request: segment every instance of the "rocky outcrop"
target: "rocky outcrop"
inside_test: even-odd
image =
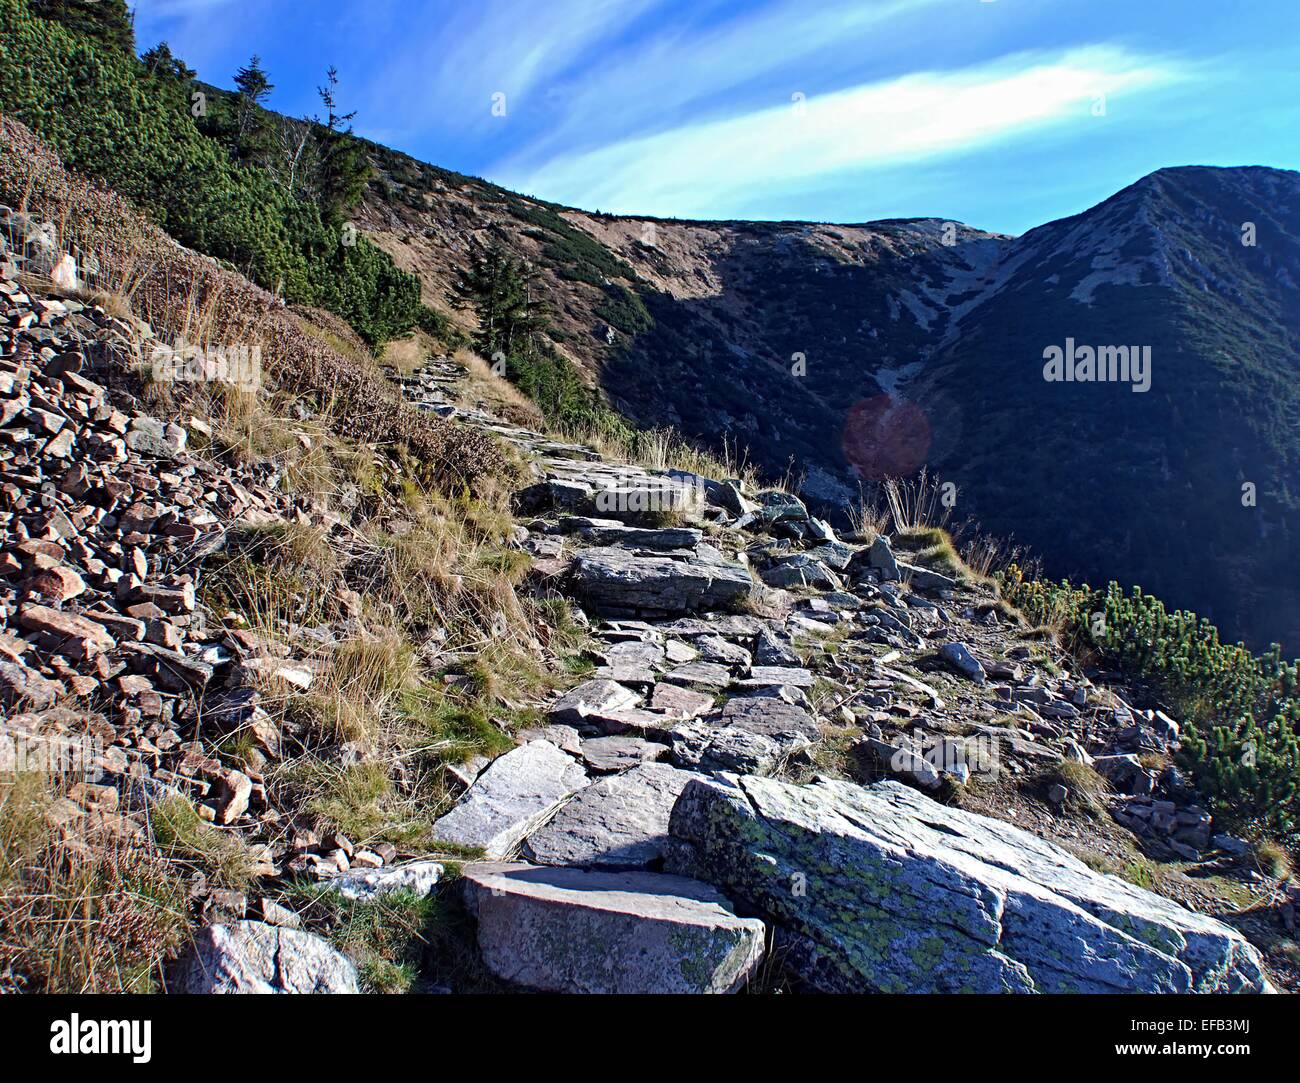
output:
[[[500,979],[531,989],[570,993],[723,993],[738,990],[756,970],[764,951],[764,924],[758,919],[737,917],[724,897],[711,887],[683,877],[643,872],[618,872],[484,862],[466,866],[463,876],[465,904],[477,923],[477,940],[484,964]]]
[[[192,948],[174,969],[168,988],[172,993],[358,993],[357,975],[353,964],[321,937],[305,932],[252,921],[238,921],[228,925],[211,925],[197,932]]]
[[[828,991],[944,992],[1261,992],[1269,989],[1258,954],[1236,930],[1113,877],[1101,875],[1058,847],[1008,824],[943,806],[898,782],[883,782],[867,789],[841,780],[802,786],[752,777],[726,776],[688,784],[674,811],[670,830],[685,845],[671,849],[668,868],[702,877],[779,924],[791,964],[811,987]]]

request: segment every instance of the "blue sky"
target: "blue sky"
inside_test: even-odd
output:
[[[270,105],[289,114],[313,114],[324,67],[338,67],[344,108],[358,110],[357,132],[428,161],[565,204],[606,211],[697,218],[774,218],[856,222],[888,217],[935,216],[1011,233],[1085,209],[1155,168],[1187,164],[1300,166],[1300,3],[1293,0],[559,0],[137,0],[136,32],[142,50],[163,39],[206,80],[225,86],[251,54],[259,53],[276,87]]]

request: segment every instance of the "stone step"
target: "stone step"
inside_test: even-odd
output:
[[[477,922],[477,941],[484,964],[499,978],[530,989],[566,993],[611,994],[723,993],[738,991],[755,972],[764,954],[764,924],[758,919],[737,917],[723,895],[707,885],[684,877],[638,871],[613,871],[482,862],[465,866],[462,879],[466,906]]]

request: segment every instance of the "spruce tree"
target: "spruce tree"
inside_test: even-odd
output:
[[[172,53],[167,42],[164,40],[141,56],[141,62],[148,74],[164,76],[186,82],[194,79],[198,74]]]
[[[352,133],[350,122],[356,115],[355,111],[344,114],[338,112],[337,95],[338,71],[332,65],[327,71],[326,84],[317,90],[326,111],[326,119],[317,118],[314,122],[318,146],[316,187],[321,210],[326,219],[337,224],[359,202],[371,174],[371,168],[364,146]]]
[[[473,253],[468,268],[463,269],[455,282],[452,300],[458,307],[472,309],[476,314],[478,326],[471,340],[475,348],[485,358],[495,358],[498,354],[514,362],[526,362],[535,358],[539,348],[538,334],[546,325],[545,305],[534,298],[536,273],[494,244],[485,251]]]
[[[265,104],[274,88],[261,64],[259,55],[254,54],[247,65],[238,71],[234,80],[237,89],[234,149],[237,156],[243,161],[262,161],[269,149],[269,127],[265,110]]]

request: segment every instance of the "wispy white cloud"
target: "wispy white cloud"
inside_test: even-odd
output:
[[[660,4],[663,0],[549,0],[545,3],[521,4],[507,0],[482,0],[439,15],[436,25],[425,28],[418,20],[388,41],[383,64],[372,70],[366,89],[366,112],[393,111],[396,102],[412,134],[433,130],[467,133],[492,125],[493,94],[505,94],[507,117],[518,113],[564,70],[599,53],[600,47]]]
[[[809,89],[809,83],[849,73],[861,75],[872,42],[886,25],[900,23],[905,17],[937,6],[942,0],[836,0],[770,0],[765,4],[756,4],[717,24],[697,27],[680,18],[664,20],[631,47],[590,56],[579,78],[564,81],[563,92],[564,109],[547,132],[547,144],[598,142],[615,126],[624,131],[666,128],[681,109],[688,108],[698,117],[722,114],[734,106],[737,94],[753,98],[758,86],[778,84],[790,92]]]
[[[848,172],[955,154],[1053,123],[1107,123],[1091,113],[1095,96],[1104,94],[1108,110],[1116,109],[1125,96],[1178,80],[1184,73],[1178,62],[1109,47],[1090,47],[1049,55],[1023,53],[955,71],[915,73],[719,119],[709,119],[575,153],[559,153],[540,162],[525,150],[491,173],[506,184],[558,201],[613,211],[708,216],[756,183],[778,189]]]
[[[515,0],[482,0],[435,19],[408,20],[389,42],[383,64],[370,73],[366,113],[399,104],[412,136],[438,132],[448,137],[505,137],[539,155],[547,148],[593,146],[636,132],[643,133],[670,126],[677,111],[688,109],[696,115],[726,112],[736,94],[753,93],[755,81],[772,80],[798,87],[836,70],[860,72],[877,30],[912,13],[937,7],[941,0],[760,0],[734,10],[715,0],[684,4],[679,0],[552,0],[524,5]],[[508,124],[497,123],[489,110],[493,93],[506,95]]]

